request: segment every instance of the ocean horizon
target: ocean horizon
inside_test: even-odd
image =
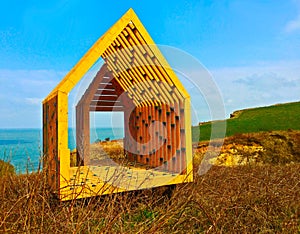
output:
[[[17,173],[22,173],[37,171],[40,164],[43,149],[42,136],[42,129],[38,128],[4,128],[0,130],[0,159],[5,161],[9,161],[15,168]],[[123,128],[92,128],[90,132],[91,132],[91,143],[92,143],[98,140],[105,140],[107,137],[111,140],[118,139],[122,139],[124,136],[124,132]],[[69,128],[68,146],[70,150],[76,149],[76,130],[73,128]]]

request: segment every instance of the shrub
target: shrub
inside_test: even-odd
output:
[[[11,174],[15,174],[15,169],[13,165],[12,165],[8,162],[6,162],[0,159],[0,177],[1,177],[5,175]]]

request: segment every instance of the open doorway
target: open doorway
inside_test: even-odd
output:
[[[123,138],[124,138],[124,112],[90,112],[90,148],[89,152],[90,154],[89,158],[90,160],[89,165],[94,166],[100,166],[98,165],[107,166],[114,165],[115,163],[119,163],[125,159]]]

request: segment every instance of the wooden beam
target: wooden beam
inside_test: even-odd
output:
[[[94,100],[90,102],[90,106],[111,106],[109,107],[118,106],[122,106],[123,108],[123,105],[119,100],[115,101],[94,101]]]
[[[115,89],[97,89],[97,91],[93,94],[100,95],[116,95]]]
[[[107,107],[103,106],[105,107],[99,106],[100,107],[96,106],[91,106],[89,109],[89,111],[94,111],[99,112],[97,111],[101,112],[99,111],[105,112],[109,112],[116,111],[116,112],[120,111],[124,111],[124,107],[111,107],[105,106]]]
[[[117,95],[102,95],[100,96],[94,96],[92,100],[90,101],[107,101],[107,100],[111,101],[115,101],[119,98],[118,97]]]

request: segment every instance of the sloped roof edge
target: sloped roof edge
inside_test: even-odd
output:
[[[143,25],[131,7],[113,26],[102,35],[86,53],[79,61],[67,74],[61,81],[50,93],[44,100],[43,103],[47,102],[50,99],[55,96],[58,91],[68,94],[76,85],[82,78],[86,73],[96,62],[100,58],[107,48],[116,38],[122,31],[131,20],[140,31],[148,45],[152,45],[154,50],[153,52],[162,66],[167,68],[171,68],[170,66],[164,57]],[[176,86],[180,91],[185,98],[189,98],[189,95],[177,77],[172,69],[168,69],[168,73]]]

